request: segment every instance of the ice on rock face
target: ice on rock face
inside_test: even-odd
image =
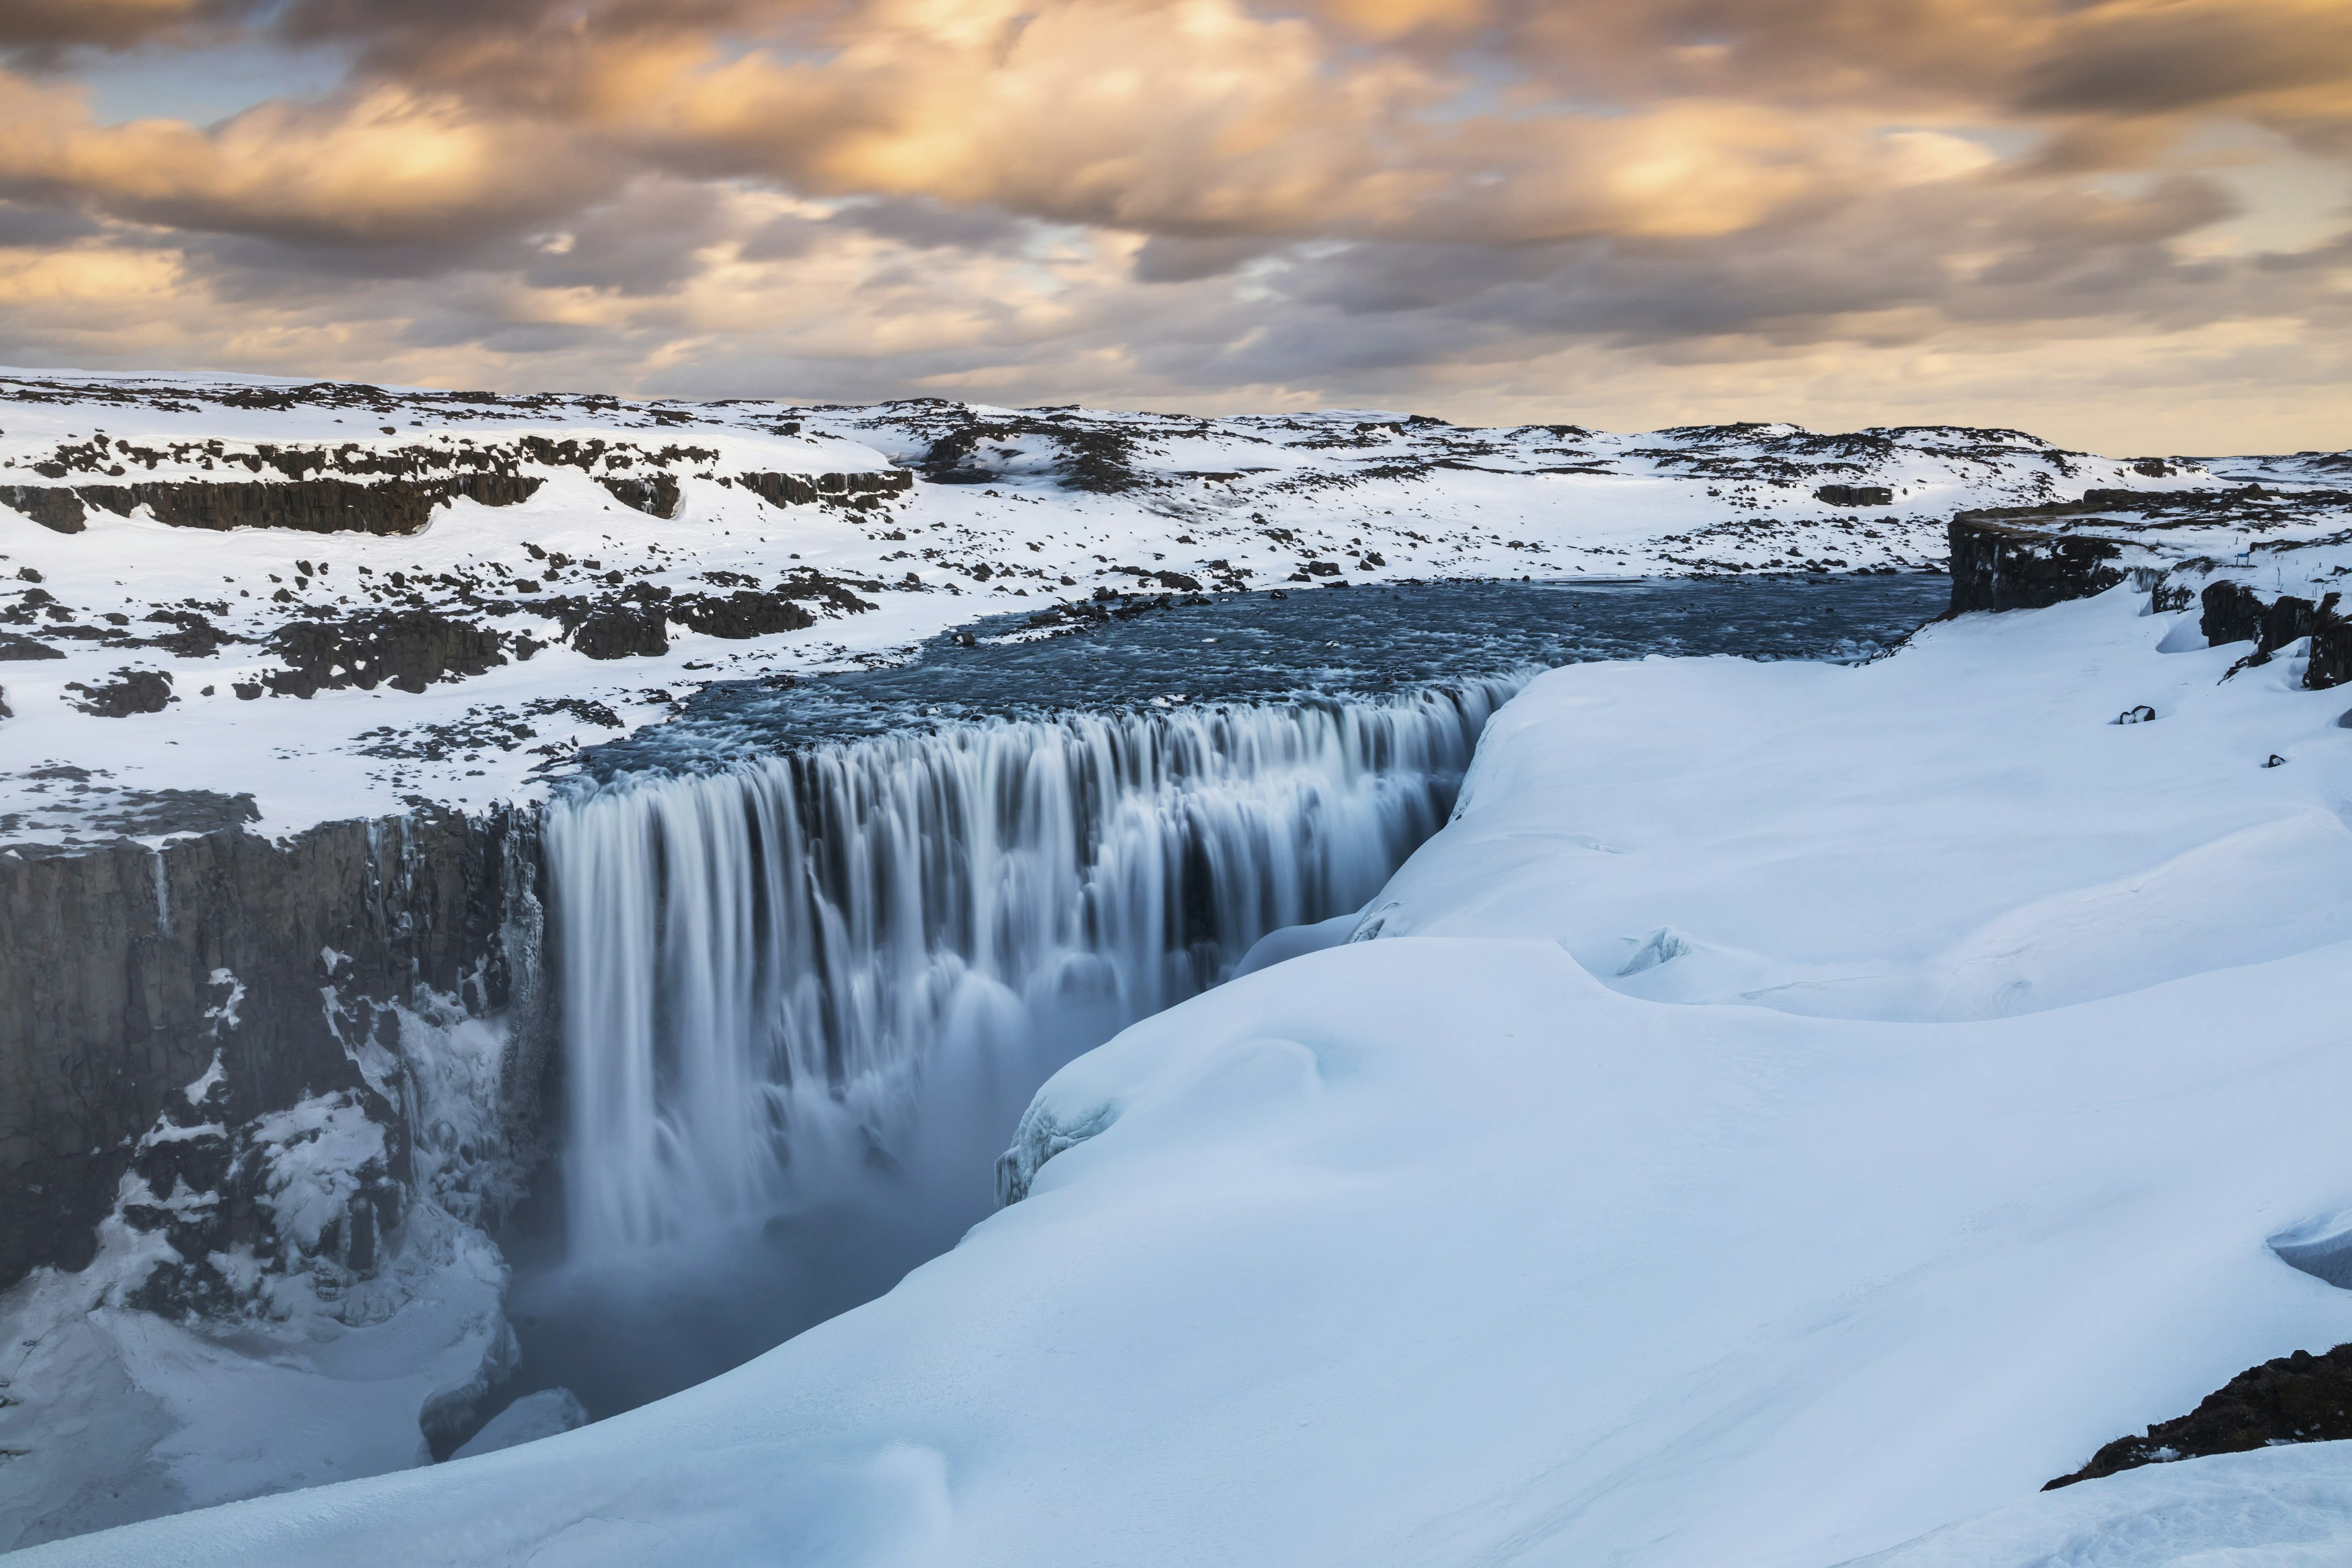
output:
[[[522,1394],[510,1403],[451,1455],[452,1460],[474,1458],[571,1431],[589,1424],[588,1413],[569,1389],[560,1387]]]

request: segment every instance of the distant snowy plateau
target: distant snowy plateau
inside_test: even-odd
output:
[[[2178,1564],[2294,1568],[2352,1562],[2352,1449],[2339,1426],[2040,1489],[2267,1361],[2352,1341],[2352,639],[2332,595],[2352,563],[2352,454],[2105,458],[2009,431],[1716,426],[1619,437],[1565,425],[1484,430],[1372,411],[1213,419],[923,402],[812,408],[21,371],[0,384],[0,913],[135,902],[136,921],[58,925],[42,953],[114,942],[147,991],[109,1040],[179,1019],[152,1097],[123,1100],[120,1159],[42,1168],[104,1173],[89,1248],[53,1258],[0,1223],[31,1267],[0,1299],[0,1544],[36,1564],[1502,1564],[1777,1568]],[[942,631],[1022,611],[992,635],[1041,638],[1236,589],[1327,594],[1408,581],[1952,572],[1956,613],[1866,663],[1650,657],[1538,674],[1487,721],[1450,817],[1358,911],[1269,937],[1249,971],[1119,1031],[1039,1089],[996,1170],[1002,1206],[889,1291],[690,1390],[588,1425],[561,1390],[473,1415],[515,1359],[490,1219],[532,1151],[503,1148],[499,1110],[538,1092],[514,1065],[530,964],[467,967],[458,933],[530,927],[538,901],[497,859],[586,747],[669,719],[699,687],[887,662]],[[380,868],[382,952],[339,945],[290,893],[268,928],[304,948],[280,989],[324,1001],[327,1058],[265,1016],[266,964],[205,949],[197,894],[258,884],[261,850],[164,850],[225,843]],[[8,1053],[114,1004],[62,990],[0,1046],[0,1156],[14,1158]],[[474,869],[454,892],[383,834],[319,827],[410,813]],[[124,1092],[52,1066],[59,1105]],[[289,1062],[350,1062],[336,1092]]]

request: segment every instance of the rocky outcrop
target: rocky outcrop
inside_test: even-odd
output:
[[[27,661],[62,658],[66,657],[63,650],[18,634],[0,632],[0,661]]]
[[[113,1206],[127,1170],[211,1156],[169,1129],[195,1121],[225,1129],[222,1149],[270,1116],[327,1099],[383,1129],[383,1180],[399,1184],[409,1171],[408,1131],[394,1100],[405,1093],[400,1010],[425,1005],[485,1016],[511,1011],[509,1105],[535,1108],[539,1047],[535,1015],[538,914],[536,818],[427,811],[400,817],[326,824],[280,844],[240,831],[210,832],[151,848],[126,840],[73,852],[0,850],[0,1287],[41,1263],[79,1268],[94,1255],[93,1226]],[[355,1190],[352,1201],[377,1212],[336,1222],[346,1257],[394,1204],[381,1189]],[[201,1227],[175,1239],[192,1275],[222,1237]],[[235,1193],[225,1193],[215,1218],[237,1225]]]
[[[2141,1436],[2120,1438],[2103,1447],[2084,1468],[2047,1482],[2042,1489],[2050,1490],[2152,1463],[2249,1451],[2278,1444],[2352,1438],[2352,1343],[2317,1356],[2300,1351],[2243,1372],[2205,1399],[2189,1415],[2152,1426]]]
[[[814,475],[771,472],[742,473],[734,481],[776,506],[807,505],[827,499],[897,495],[912,489],[914,474],[902,468],[875,471],[829,472]]]
[[[743,639],[804,628],[815,624],[815,616],[783,594],[740,590],[726,595],[696,595],[680,596],[673,601],[669,616],[698,633],[730,639]]]
[[[2252,641],[2256,646],[2231,671],[2266,664],[2277,652],[2305,637],[2310,638],[2310,656],[2302,682],[2305,689],[2326,689],[2352,680],[2352,628],[2339,614],[2340,593],[2329,593],[2316,602],[2291,595],[2266,601],[2246,585],[2226,579],[2208,584],[2201,596],[2200,626],[2210,646]]]
[[[459,496],[492,506],[514,504],[533,495],[541,480],[503,473],[467,473],[439,479],[366,481],[320,476],[289,480],[169,480],[10,488],[0,491],[0,500],[57,531],[78,532],[85,526],[85,504],[125,517],[142,505],[166,525],[215,531],[254,527],[280,528],[317,533],[354,532],[389,536],[415,532],[428,522],[434,508]]]
[[[617,500],[637,510],[666,519],[675,514],[680,497],[680,486],[675,475],[663,473],[646,477],[604,477],[598,482]]]
[[[20,511],[42,526],[58,532],[70,534],[82,531],[86,525],[86,508],[70,489],[58,486],[0,486],[0,503]]]
[[[2124,573],[2117,563],[2126,548],[2124,542],[2094,536],[2040,532],[2000,521],[1985,512],[1962,512],[1948,524],[1952,614],[2036,608],[2095,595],[2123,581]]]
[[[2352,682],[2352,622],[2335,616],[2320,617],[2311,632],[2310,654],[2304,684],[2308,689],[2326,689]]]
[[[2321,606],[2309,599],[2286,595],[2267,603],[2245,584],[2223,579],[2207,585],[2200,598],[2200,630],[2212,646],[2251,640],[2257,642],[2257,653],[2264,657],[2312,633]],[[2330,595],[2326,602],[2331,611],[2336,597]]]
[[[160,712],[174,699],[170,675],[158,671],[126,669],[117,671],[115,680],[92,686],[80,682],[67,682],[66,689],[83,694],[77,705],[83,712],[100,717],[123,718],[133,714]]]
[[[435,681],[480,674],[507,661],[503,636],[499,630],[423,610],[365,613],[340,621],[298,621],[280,627],[272,639],[272,650],[287,663],[285,670],[265,674],[263,682],[277,694],[307,699],[321,689],[352,688],[372,691],[381,683],[415,694]]]
[[[1895,499],[1891,487],[1842,484],[1829,484],[1819,487],[1815,492],[1816,498],[1831,505],[1853,508],[1892,506]]]

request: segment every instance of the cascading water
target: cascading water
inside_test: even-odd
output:
[[[911,662],[803,681],[730,680],[698,693],[677,717],[594,750],[581,763],[597,781],[549,808],[544,837],[566,1028],[562,1177],[503,1239],[516,1268],[509,1308],[524,1349],[516,1390],[567,1385],[601,1416],[691,1385],[887,1289],[993,1206],[995,1165],[1036,1087],[1059,1066],[1129,1022],[1225,978],[1263,934],[1358,910],[1446,815],[1488,714],[1536,668],[1657,652],[1864,658],[1944,606],[1940,579],[1622,584],[1580,588],[1486,583],[1172,602],[1077,637],[1043,638],[1017,614],[931,643]],[[1300,702],[1299,690],[1360,694]]]
[[[1035,1086],[1062,1062],[1129,1023],[1219,982],[1266,932],[1359,909],[1445,816],[1485,721],[1517,680],[1458,682],[1382,700],[1315,701],[994,722],[813,749],[703,777],[623,779],[557,805],[546,825],[566,1019],[567,1233],[574,1258],[617,1258],[892,1184],[940,1194],[967,1220],[986,1209],[995,1153]]]

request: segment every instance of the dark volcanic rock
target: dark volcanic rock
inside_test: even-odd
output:
[[[776,506],[813,504],[825,498],[900,494],[911,489],[915,476],[903,468],[878,471],[827,472],[813,476],[774,472],[753,472],[738,475],[735,481]]]
[[[1845,507],[1869,507],[1892,506],[1895,498],[1891,488],[1881,486],[1862,486],[1844,484],[1829,484],[1819,487],[1815,492],[1816,498],[1832,505]]]
[[[2101,1447],[2086,1467],[2046,1483],[2045,1491],[2153,1463],[2252,1450],[2274,1444],[2352,1438],[2352,1344],[2345,1344],[2316,1357],[2302,1350],[2242,1373],[2203,1401],[2189,1415],[2149,1426],[2144,1436],[2120,1438]]]
[[[25,661],[62,658],[66,657],[63,651],[26,637],[0,631],[0,661]]]
[[[2208,584],[2201,596],[2200,629],[2210,646],[2257,639],[2262,630],[2263,605],[2259,596],[2240,583],[2225,580]]]
[[[634,477],[601,478],[598,482],[617,500],[636,510],[664,519],[674,516],[680,496],[679,482],[674,475],[663,473],[642,478]]]
[[[80,851],[0,853],[0,1288],[43,1262],[78,1268],[91,1257],[90,1227],[106,1213],[143,1136],[164,1110],[194,1110],[182,1091],[219,1058],[220,1100],[205,1100],[208,1119],[235,1124],[322,1093],[370,1094],[352,1055],[367,1039],[398,1051],[395,1004],[413,1004],[425,986],[483,1016],[536,996],[538,910],[535,818],[430,813],[324,825],[280,844],[235,830],[175,840],[155,851],[127,840]],[[505,1064],[516,1107],[537,1106],[538,1034],[522,1027],[523,1047]],[[404,1180],[406,1152],[389,1106],[369,1105],[393,1135],[393,1180]]]
[[[2313,626],[2309,660],[2304,684],[2308,689],[2324,689],[2352,682],[2352,623],[2334,615],[2325,615]]]
[[[84,531],[87,510],[71,489],[61,486],[0,486],[0,502],[26,514],[37,523],[58,532],[69,534]]]
[[[308,699],[320,689],[373,689],[381,682],[414,693],[442,679],[477,675],[507,662],[499,631],[424,610],[364,613],[339,622],[298,621],[280,627],[272,638],[272,649],[289,668],[263,675],[264,682],[278,694]]]
[[[132,714],[161,711],[173,700],[170,676],[162,672],[125,669],[116,671],[116,680],[93,687],[79,682],[68,682],[67,689],[83,692],[84,700],[76,705],[84,712],[101,717],[122,718]]]
[[[772,472],[741,473],[737,478],[737,482],[773,505],[781,507],[814,504],[820,497],[814,482],[804,475]]]
[[[608,660],[637,656],[659,656],[668,652],[666,607],[660,605],[645,605],[616,600],[604,602],[568,627],[568,639],[576,650],[592,658]]]
[[[175,628],[170,632],[140,640],[138,646],[159,647],[180,658],[207,658],[215,656],[223,645],[245,640],[219,629],[202,613],[185,610],[157,610],[143,617],[147,622],[163,624]]]
[[[782,594],[740,590],[723,596],[699,595],[681,596],[674,601],[668,615],[698,633],[730,639],[743,639],[804,628],[816,624],[814,615]]]
[[[421,481],[396,479],[374,483],[323,476],[286,481],[154,481],[119,485],[81,485],[74,488],[82,500],[123,516],[144,503],[162,522],[173,526],[221,531],[248,527],[277,527],[320,533],[351,531],[379,535],[406,534],[425,527],[435,506],[459,495],[489,505],[513,504],[536,492],[540,479],[497,473],[479,473]]]
[[[2273,653],[2305,637],[2314,637],[2313,658],[2305,679],[2306,689],[2322,689],[2346,679],[2346,634],[2336,609],[2341,595],[2330,594],[2318,603],[2294,595],[2284,595],[2267,603],[2244,584],[2224,579],[2208,585],[2201,595],[2200,629],[2212,646],[2252,640],[2257,647],[2241,664],[2240,668],[2267,663]]]
[[[2041,607],[2095,595],[2123,581],[2123,573],[2112,563],[2123,552],[2119,542],[2093,537],[2042,534],[1987,520],[1979,514],[1961,513],[1948,525],[1952,584],[1950,612],[1995,611]]]

